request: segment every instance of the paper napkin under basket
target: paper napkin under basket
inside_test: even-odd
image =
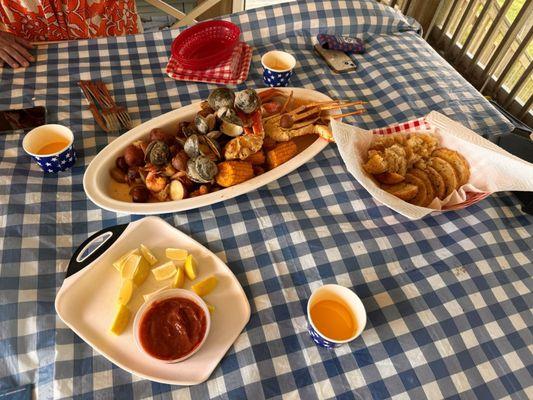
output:
[[[227,85],[237,85],[245,81],[248,75],[252,56],[252,48],[248,44],[240,42],[235,48],[232,55],[229,59],[214,67],[203,70],[190,70],[180,65],[177,59],[171,56],[166,68],[167,75],[173,79],[177,80],[197,82],[212,83]]]
[[[363,187],[378,201],[410,219],[419,219],[433,212],[442,212],[461,209],[480,201],[492,193],[500,191],[533,191],[533,165],[511,154],[457,122],[433,110],[433,112],[422,118],[387,127],[369,131],[334,120],[331,123],[334,139],[348,170]],[[367,158],[367,152],[373,140],[374,135],[383,135],[396,133],[415,132],[430,132],[438,137],[440,146],[455,150],[462,154],[469,162],[471,175],[468,182],[442,201],[436,198],[427,208],[410,204],[381,189],[362,167]]]

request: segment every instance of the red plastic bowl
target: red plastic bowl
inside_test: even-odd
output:
[[[240,31],[238,26],[230,22],[214,20],[198,23],[179,34],[172,43],[171,52],[172,56],[183,66],[192,70],[200,70],[215,66],[223,61],[229,59],[235,47],[239,41]]]

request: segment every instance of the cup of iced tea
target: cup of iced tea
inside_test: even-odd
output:
[[[46,124],[33,129],[25,135],[22,145],[25,152],[29,154],[45,173],[55,173],[66,170],[72,167],[76,160],[76,153],[73,147],[74,136],[72,131],[67,127],[57,124]]]
[[[366,312],[363,304],[357,295],[351,290],[345,287],[334,284],[327,284],[315,290],[309,299],[307,307],[308,331],[314,342],[318,345],[327,348],[334,348],[351,341],[357,338],[363,330],[366,324]]]
[[[264,83],[268,86],[273,87],[285,87],[289,85],[289,82],[296,64],[296,59],[291,54],[281,51],[275,50],[267,52],[263,55],[261,61],[264,69],[263,76]]]

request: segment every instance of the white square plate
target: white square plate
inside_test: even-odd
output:
[[[240,284],[228,266],[204,246],[157,217],[148,217],[138,221],[130,223],[114,243],[100,256],[80,271],[66,278],[56,297],[55,306],[59,317],[78,335],[96,350],[116,365],[136,375],[154,381],[171,384],[184,385],[193,385],[206,381],[246,325],[250,317],[250,305]],[[164,250],[168,247],[184,248],[190,252],[197,262],[198,272],[196,282],[212,274],[218,277],[219,283],[215,290],[205,297],[206,301],[216,307],[211,316],[211,328],[208,338],[200,350],[191,357],[180,363],[170,364],[153,360],[137,348],[134,340],[132,328],[134,315],[143,301],[143,295],[171,283],[172,279],[162,282],[156,282],[152,273],[143,284],[135,290],[134,295],[127,307],[133,312],[127,329],[118,337],[108,331],[116,310],[116,301],[121,281],[120,274],[112,265],[121,255],[138,246],[142,243],[151,248],[159,261],[158,265],[165,261]],[[190,288],[191,282],[187,280],[184,288]]]

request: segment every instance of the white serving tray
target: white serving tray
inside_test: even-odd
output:
[[[228,266],[204,246],[157,217],[148,217],[138,221],[98,232],[81,245],[72,258],[66,278],[56,297],[55,308],[60,318],[81,338],[113,363],[137,376],[158,382],[181,385],[193,385],[206,381],[250,319],[250,306],[242,287]],[[128,307],[132,312],[131,320],[126,330],[119,337],[109,333],[109,327],[115,314],[116,300],[121,279],[112,263],[123,254],[142,243],[153,249],[160,262],[165,261],[164,252],[165,247],[187,248],[197,262],[199,276],[195,282],[215,273],[219,280],[217,288],[204,299],[216,307],[215,312],[211,316],[211,328],[208,338],[200,350],[184,362],[169,364],[152,359],[137,348],[133,337],[132,326],[135,313],[143,301],[142,294],[149,293],[173,281],[157,282],[151,274],[143,285],[137,289]],[[77,261],[87,248],[93,252],[84,260]],[[188,289],[192,283],[188,280],[184,287]],[[102,238],[108,238],[106,242],[102,244]]]
[[[84,189],[87,195],[95,204],[104,209],[116,212],[145,215],[159,214],[183,211],[198,208],[236,197],[265,185],[291,172],[311,159],[329,144],[326,140],[319,138],[308,147],[296,156],[282,165],[261,175],[235,186],[197,197],[181,200],[156,203],[133,203],[116,200],[107,193],[110,177],[109,170],[115,165],[115,161],[123,152],[126,147],[134,141],[147,136],[152,129],[157,128],[175,132],[178,122],[185,120],[190,121],[200,109],[200,101],[193,104],[171,111],[144,123],[125,133],[105,147],[92,161],[85,172],[83,180]],[[301,88],[281,88],[287,92],[294,91],[294,98],[312,101],[327,101],[332,99],[328,96],[313,90]],[[259,92],[266,89],[258,89]]]

